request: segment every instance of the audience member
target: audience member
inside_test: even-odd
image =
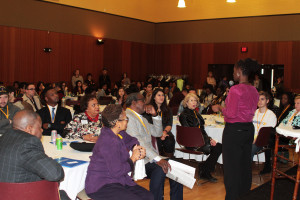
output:
[[[196,95],[197,94],[190,93],[184,98],[183,103],[184,111],[180,114],[179,118],[180,122],[181,125],[187,127],[198,127],[201,129],[202,135],[205,141],[205,145],[204,148],[199,147],[199,150],[205,152],[206,154],[210,154],[210,155],[205,162],[200,164],[199,167],[199,177],[203,179],[209,180],[211,182],[217,182],[217,179],[212,176],[211,173],[215,168],[215,166],[219,157],[222,152],[222,146],[221,144],[216,142],[215,140],[208,136],[204,128],[205,121],[204,120],[200,114],[195,109],[200,106],[198,105],[200,104],[199,99]],[[209,145],[211,145],[209,151]],[[190,147],[185,147],[188,148]]]
[[[12,124],[12,128],[3,131],[2,136],[0,136],[0,182],[20,183],[33,182],[44,180],[58,182],[64,179],[64,171],[61,165],[51,158],[48,157],[44,152],[43,146],[40,140],[42,136],[41,120],[38,114],[29,110],[22,110],[13,117]],[[70,199],[64,191],[60,191],[60,196],[62,200]]]
[[[17,97],[19,95],[20,91],[20,85],[19,81],[14,81],[13,86],[15,90],[15,97]]]
[[[71,79],[73,89],[75,89],[75,88],[77,85],[77,81],[81,81],[82,84],[84,82],[83,78],[80,74],[79,68],[78,70],[77,68],[74,72],[74,75],[72,77],[72,81]]]
[[[62,107],[58,104],[59,100],[59,97],[56,91],[52,88],[46,88],[41,95],[44,99],[46,103],[46,106],[36,112],[40,115],[42,121],[43,135],[51,135],[51,131],[54,130],[63,137],[65,136],[63,132],[63,131],[65,127],[72,119],[71,113],[69,109]]]
[[[262,147],[259,147],[255,145],[256,140],[260,130],[263,127],[273,127],[273,129],[276,125],[277,119],[275,114],[269,109],[267,107],[270,98],[268,93],[260,90],[259,95],[258,108],[255,113],[253,119],[253,123],[255,130],[254,134],[254,138],[252,146],[252,160],[255,153],[256,153],[262,149]]]
[[[129,78],[127,77],[127,73],[125,73],[127,72],[123,73],[122,78],[121,82],[120,80],[122,86],[125,88],[128,88],[131,82]]]
[[[27,104],[29,103],[24,102],[22,98],[16,98],[15,93],[15,88],[12,86],[7,86],[6,89],[8,93],[9,102],[16,106],[21,110],[27,109],[29,110],[33,110],[31,106],[31,105]]]
[[[127,95],[123,87],[120,87],[118,91],[116,103],[117,104],[121,105],[123,107],[125,103]]]
[[[150,192],[135,183],[128,174],[129,172],[134,170],[134,165],[136,161],[144,158],[146,153],[144,148],[138,145],[139,143],[137,139],[128,135],[125,131],[127,127],[128,119],[125,113],[120,105],[108,105],[102,113],[103,125],[102,132],[93,150],[93,154],[88,168],[86,181],[85,182],[85,189],[88,196],[96,200],[104,199],[107,200],[123,199],[138,200],[152,200],[153,196]],[[128,150],[132,150],[132,157],[129,156]]]
[[[82,87],[82,83],[79,79],[77,82],[76,80],[76,85],[73,91],[74,94],[77,95],[81,95],[85,92],[84,91]]]
[[[21,109],[9,102],[9,98],[8,96],[9,94],[7,90],[4,86],[0,86],[0,124],[0,129],[4,129],[12,127],[11,126],[12,120],[15,115],[15,114]]]
[[[156,111],[156,112],[162,119],[162,123],[163,133],[161,137],[157,137],[156,139],[158,148],[160,155],[169,157],[173,157],[173,156],[175,149],[175,140],[174,136],[171,131],[173,123],[173,118],[172,111],[167,105],[165,97],[162,89],[155,89],[153,93],[149,104],[153,106]],[[143,116],[147,119],[150,124],[153,124],[152,115],[144,113]]]
[[[295,103],[295,109],[294,109],[291,111],[289,113],[282,121],[281,124],[288,125],[286,126],[291,126],[291,127],[299,129],[300,127],[300,95],[299,95],[297,96],[296,96],[294,101]]]
[[[214,72],[210,71],[208,72],[208,76],[206,80],[207,84],[212,86],[213,88],[216,87],[216,80],[214,76],[213,77],[213,73]]]
[[[150,106],[145,107],[145,100],[143,96],[139,93],[133,93],[127,96],[126,103],[127,108],[126,113],[129,120],[127,127],[127,133],[133,137],[137,138],[141,146],[142,146],[146,149],[145,166],[147,175],[150,179],[150,190],[153,195],[155,200],[159,200],[163,199],[164,193],[164,185],[166,174],[170,170],[170,166],[168,162],[160,157],[157,149],[155,149],[155,145],[152,145],[152,141],[151,136],[158,137],[162,137],[162,123],[160,118],[157,114],[153,106],[149,105]],[[183,186],[180,184],[170,179],[170,198],[175,200],[183,200]],[[142,115],[145,111],[153,116],[153,125],[148,123],[148,122]]]
[[[107,68],[103,68],[102,71],[102,73],[99,77],[99,88],[102,88],[105,83],[110,90],[111,84],[110,75],[109,77]]]
[[[261,91],[263,88],[262,82],[258,74],[255,74],[255,77],[253,82],[253,86],[259,91]]]
[[[85,95],[81,100],[80,106],[82,111],[84,111],[83,113],[77,114],[73,117],[73,120],[69,122],[65,128],[66,134],[66,138],[76,139],[79,138],[89,141],[94,142],[96,142],[101,131],[102,124],[101,120],[101,116],[99,112],[99,106],[98,101],[96,97],[91,95]]]
[[[90,73],[88,73],[86,79],[85,83],[86,83],[88,87],[96,87],[96,85],[93,79],[92,78],[92,74]]]
[[[20,85],[19,89],[19,93],[16,97],[18,98],[22,98],[25,93],[26,93],[26,89],[27,83],[25,82],[21,82]]]
[[[37,83],[36,90],[37,94],[40,96],[44,89],[45,89],[44,82],[40,81]]]
[[[152,95],[153,89],[152,83],[148,82],[145,86],[146,86],[146,90],[144,91],[143,95],[145,98],[145,102],[147,105],[150,101]]]
[[[22,98],[23,98],[23,101],[26,102],[31,105],[31,106],[35,112],[43,107],[42,106],[42,105],[40,101],[39,96],[36,95],[35,86],[33,83],[28,83],[26,87],[26,89],[25,93]]]

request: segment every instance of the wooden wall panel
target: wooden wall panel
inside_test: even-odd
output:
[[[267,42],[248,42],[226,43],[211,43],[189,44],[181,44],[177,45],[171,44],[164,44],[156,45],[155,50],[156,59],[155,68],[157,74],[161,73],[180,74],[187,74],[189,77],[189,81],[197,88],[202,87],[206,79],[208,67],[208,64],[235,64],[239,59],[243,59],[248,57],[256,59],[260,64],[284,64],[284,85],[287,90],[296,92],[300,92],[300,81],[296,81],[300,79],[300,69],[299,71],[300,61],[299,57],[300,53],[300,41],[277,42],[279,41],[271,42]],[[241,53],[241,49],[242,45],[248,47],[248,53]]]
[[[266,64],[282,64],[285,66],[284,79],[284,85],[289,90],[299,92],[300,84],[300,74],[299,69],[300,61],[299,57],[300,53],[300,41],[248,42],[224,43],[204,43],[182,44],[160,44],[156,45],[110,39],[105,39],[104,45],[97,45],[95,37],[52,32],[12,27],[0,26],[0,81],[10,84],[16,80],[20,81],[35,82],[42,80],[45,82],[54,82],[63,81],[70,82],[73,71],[78,67],[85,79],[86,73],[92,73],[96,83],[103,67],[107,67],[113,83],[120,80],[122,73],[127,72],[131,79],[137,81],[144,81],[146,76],[150,74],[172,74],[176,75],[185,74],[189,75],[189,81],[197,88],[202,87],[207,75],[208,64],[233,64],[240,59],[250,57],[256,59],[261,63]],[[241,53],[240,50],[242,46],[248,47],[248,53]],[[46,53],[42,50],[46,47],[52,48],[52,53]]]

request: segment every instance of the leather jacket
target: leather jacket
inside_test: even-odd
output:
[[[180,122],[182,126],[189,127],[199,127],[199,125],[202,132],[204,138],[206,138],[210,139],[207,134],[204,128],[205,122],[202,116],[197,112],[188,108],[184,108],[184,111],[180,114],[179,119]]]

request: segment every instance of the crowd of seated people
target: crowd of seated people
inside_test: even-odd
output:
[[[51,131],[55,130],[63,137],[70,139],[75,139],[79,138],[94,143],[98,142],[99,151],[92,156],[97,165],[96,157],[102,158],[105,162],[109,162],[101,151],[105,151],[99,145],[105,143],[105,137],[111,137],[118,140],[118,133],[127,138],[136,137],[135,144],[141,144],[141,146],[133,148],[134,152],[133,157],[123,156],[132,160],[121,164],[131,166],[124,173],[128,171],[134,162],[144,157],[148,160],[146,169],[147,173],[152,174],[152,160],[158,156],[166,156],[172,158],[175,151],[175,138],[172,132],[173,116],[178,114],[181,126],[194,127],[199,127],[206,138],[211,147],[208,159],[200,165],[199,176],[212,182],[218,182],[211,174],[222,151],[222,145],[206,134],[204,127],[205,123],[201,114],[213,114],[212,106],[217,104],[224,107],[226,98],[232,84],[225,75],[219,82],[210,71],[201,94],[185,79],[181,89],[176,86],[182,82],[175,80],[167,81],[167,78],[155,77],[148,78],[146,82],[131,80],[125,72],[119,81],[115,82],[112,89],[108,69],[104,68],[99,78],[99,86],[93,79],[92,73],[88,73],[85,82],[78,68],[75,72],[69,88],[67,82],[47,83],[41,81],[36,84],[15,81],[13,86],[0,87],[0,124],[0,128],[11,128],[14,115],[20,110],[30,110],[39,114],[43,135],[51,135]],[[252,147],[252,157],[259,149],[254,143],[260,128],[268,126],[275,127],[281,124],[287,124],[296,127],[300,126],[299,112],[300,99],[298,95],[295,99],[293,93],[283,92],[279,95],[268,91],[262,91],[258,74],[252,84],[260,91],[258,108],[253,119],[255,130],[255,135]],[[130,120],[145,119],[151,131],[156,125],[156,116],[160,117],[160,132],[155,131],[150,138],[143,138],[135,132],[135,128],[131,121],[126,134],[127,122],[126,114]],[[73,117],[70,110],[61,106],[62,99],[70,94],[82,96],[80,100],[80,112],[75,113]],[[93,181],[90,177],[87,183],[88,193],[92,196],[103,195],[108,186],[117,189],[125,189],[116,187],[107,181],[100,187],[92,188]],[[99,107],[99,99],[108,96],[113,96],[111,104],[117,104],[117,107],[108,107],[103,117]],[[169,166],[159,157],[156,161],[161,171],[149,176],[163,176],[162,173],[168,171]],[[266,160],[264,168],[261,173],[269,173],[271,169],[271,151],[265,151]],[[180,198],[182,194],[182,185],[176,185],[171,180],[171,194]],[[155,199],[159,199],[161,195],[161,189],[154,186],[157,182],[153,181],[150,185],[150,190]],[[128,181],[130,177],[125,176],[127,189],[140,190],[136,185]],[[157,152],[150,146],[152,137],[156,142]],[[279,107],[274,104],[274,97],[281,99]],[[109,111],[116,112],[115,119],[109,117]],[[145,154],[139,157],[137,151],[144,151],[144,147],[147,150]],[[274,131],[269,144],[274,146]],[[281,78],[276,86],[282,88]],[[103,129],[105,134],[101,140],[99,140]],[[144,109],[150,108],[149,112],[143,113]],[[125,113],[120,111],[120,108],[127,109]],[[288,143],[289,141],[282,140],[281,143]],[[148,193],[141,190],[141,195]],[[112,180],[119,177],[108,177]],[[7,100],[1,98],[7,95]],[[120,145],[117,140],[114,145]],[[127,143],[130,147],[134,143]],[[114,169],[107,169],[108,173]],[[91,177],[92,171],[87,174]],[[121,128],[116,125],[121,124]],[[116,135],[108,135],[114,133]]]

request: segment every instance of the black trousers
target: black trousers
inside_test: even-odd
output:
[[[113,183],[111,184],[107,184],[105,185],[96,192],[88,195],[90,197],[94,200],[122,200],[120,199],[129,200],[153,200],[153,195],[149,191],[142,187],[138,185],[133,186],[123,185],[119,184],[121,183]]]
[[[216,146],[211,146],[211,151],[209,156],[203,164],[202,167],[203,172],[206,173],[210,173],[214,171],[215,167],[216,164],[219,157],[222,152],[222,144],[218,143],[217,142]]]
[[[164,186],[166,175],[163,171],[161,167],[155,163],[148,163],[145,165],[147,177],[150,179],[150,191],[153,195],[154,196],[154,200],[163,200],[164,198]],[[183,185],[171,179],[169,179],[170,185],[170,199],[173,200],[183,200]]]
[[[226,123],[223,134],[222,145],[223,160],[224,170],[224,182],[226,191],[226,195],[225,200],[235,200],[246,193],[250,191],[252,180],[252,172],[251,165],[252,161],[251,156],[252,145],[254,137],[254,125],[250,122],[248,123]]]
[[[156,138],[157,142],[157,144],[159,151],[160,155],[163,155],[163,153],[174,153],[175,149],[175,140],[174,135],[170,132],[169,131],[169,136],[164,139],[166,140],[161,140],[160,137],[158,137]]]

